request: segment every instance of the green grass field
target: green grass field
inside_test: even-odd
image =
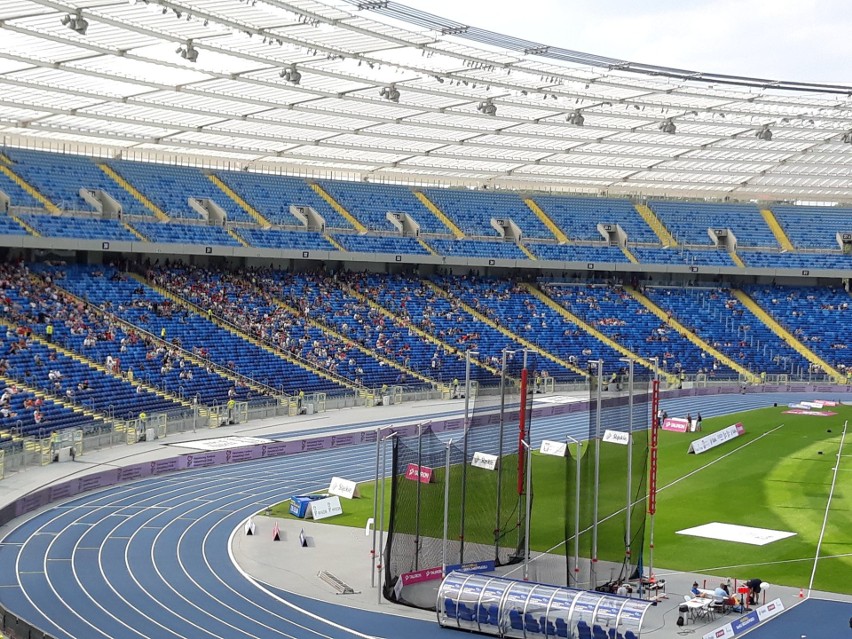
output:
[[[781,414],[785,407],[761,409],[705,420],[702,434],[660,432],[659,469],[654,563],[657,568],[706,573],[741,579],[758,577],[767,582],[796,587],[809,586],[845,419],[852,417],[852,407],[830,408],[839,414],[830,418]],[[842,462],[830,509],[813,585],[815,589],[852,594],[852,535],[848,532],[852,523],[852,464]],[[533,465],[534,493],[531,544],[539,552],[555,546],[564,536],[563,508],[564,459],[535,455]],[[720,522],[795,532],[794,536],[760,547],[675,534],[679,530],[711,522]],[[360,485],[362,498],[344,502],[344,514],[327,522],[362,527],[373,512],[374,482]],[[738,422],[745,424],[745,435],[700,455],[686,454],[691,440]],[[437,469],[435,483],[429,486],[430,500],[442,500],[441,471]],[[288,518],[288,502],[275,506],[274,515]],[[621,527],[623,516],[606,525]],[[386,484],[386,502],[390,496],[390,485]]]

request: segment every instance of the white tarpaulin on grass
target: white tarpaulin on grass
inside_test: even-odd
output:
[[[687,535],[747,544],[761,546],[796,535],[795,532],[782,531],[722,523],[714,522],[678,531],[677,534]]]

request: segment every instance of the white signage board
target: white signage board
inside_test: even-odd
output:
[[[567,447],[567,443],[550,440],[542,440],[540,448],[540,454],[564,457],[566,456]]]
[[[733,439],[745,433],[742,423],[738,423],[726,428],[693,441],[690,445],[687,452],[692,453],[699,454]]]
[[[310,512],[314,520],[319,520],[342,514],[343,512],[339,497],[335,495],[327,498],[313,501],[310,504]]]
[[[334,495],[348,499],[351,499],[360,497],[360,493],[356,482],[335,476],[331,479],[329,487],[327,491],[330,495]]]
[[[630,434],[626,432],[616,431],[607,429],[604,434],[603,441],[617,444],[622,445],[628,445],[630,438]]]
[[[471,463],[472,466],[489,470],[495,470],[499,458],[495,455],[479,452],[475,452],[473,456]]]

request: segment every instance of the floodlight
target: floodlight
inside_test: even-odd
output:
[[[198,55],[198,50],[194,47],[191,39],[187,41],[185,46],[179,46],[175,51],[183,58],[190,62],[196,62]]]
[[[380,96],[386,99],[395,103],[398,103],[400,98],[400,92],[396,88],[394,84],[382,88],[380,92]]]
[[[841,138],[842,142],[850,144],[852,144],[852,131],[847,131]]]
[[[491,98],[479,103],[477,106],[477,110],[483,114],[491,116],[495,116],[497,111],[497,106],[493,102]]]
[[[61,20],[61,24],[78,33],[81,35],[86,35],[89,24],[82,16],[82,10],[78,9],[74,15],[66,14]]]
[[[675,134],[677,129],[675,124],[673,120],[670,118],[659,124],[659,130],[665,133],[670,134]]]
[[[764,124],[761,129],[757,131],[755,135],[759,139],[766,141],[771,141],[773,136],[768,124]]]
[[[301,74],[297,69],[295,63],[293,63],[287,68],[282,70],[279,75],[286,81],[291,83],[295,85],[299,85],[301,78]]]
[[[572,112],[567,118],[566,121],[571,124],[577,126],[583,126],[585,119],[580,110],[578,109]]]

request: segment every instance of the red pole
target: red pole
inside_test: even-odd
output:
[[[520,402],[519,429],[518,454],[518,483],[517,490],[519,495],[524,495],[525,460],[526,456],[524,447],[522,443],[526,438],[526,411],[527,399],[526,395],[527,391],[528,372],[525,367],[521,372],[520,393],[521,391]]]

